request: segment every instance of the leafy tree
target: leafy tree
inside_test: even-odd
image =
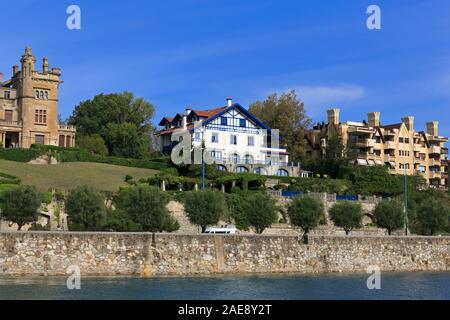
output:
[[[442,201],[439,201],[435,199],[430,199],[427,201],[425,201],[420,204],[417,209],[417,221],[421,228],[422,234],[434,235],[436,232],[445,230],[449,223],[450,215],[450,208],[447,204]]]
[[[303,229],[304,233],[304,239],[308,232],[319,225],[324,216],[324,207],[321,201],[311,197],[297,197],[293,199],[293,201],[288,208],[288,214],[290,218],[291,224],[299,227]]]
[[[73,230],[88,231],[97,231],[101,229],[101,225],[105,212],[104,197],[102,194],[91,187],[85,186],[79,186],[69,192],[65,206],[68,217],[69,228]]]
[[[402,203],[398,201],[389,201],[385,200],[378,203],[373,213],[375,220],[376,225],[381,228],[387,229],[389,235],[391,235],[392,231],[401,228],[404,224],[404,208]]]
[[[36,221],[38,217],[38,210],[40,206],[42,197],[40,193],[33,187],[29,186],[19,186],[19,187],[8,189],[0,193],[0,216],[6,220],[13,222],[18,224],[18,230],[21,230],[23,225]]]
[[[81,135],[77,136],[76,143],[78,148],[84,149],[89,152],[93,154],[97,154],[103,156],[107,156],[108,154],[108,150],[105,144],[105,142],[103,138],[98,134],[94,134],[92,135]]]
[[[77,126],[77,133],[81,135],[91,135],[100,134],[104,140],[111,155],[129,157],[140,157],[148,155],[151,150],[151,136],[155,133],[155,128],[151,125],[151,120],[154,114],[154,106],[142,98],[135,98],[133,94],[129,92],[121,92],[123,93],[105,94],[101,94],[96,96],[91,100],[84,101],[75,107],[74,111],[69,120],[69,124]]]
[[[102,229],[106,231],[123,232],[137,232],[142,231],[142,226],[132,220],[126,212],[120,209],[112,210],[108,209],[103,223],[102,224]]]
[[[141,186],[126,188],[121,190],[115,200],[116,208],[125,212],[131,219],[133,221],[141,226],[143,231],[156,232],[168,231],[169,232],[175,231],[180,228],[178,222],[172,218],[166,206],[168,202],[168,199],[158,187],[148,186],[141,185]]]
[[[185,210],[191,223],[200,226],[203,232],[205,232],[207,226],[217,224],[222,217],[225,216],[227,207],[226,208],[225,196],[220,192],[211,190],[207,190],[204,192],[194,192],[196,191],[187,192],[185,196]]]
[[[249,111],[255,115],[270,127],[275,128],[280,130],[280,146],[287,146],[291,159],[298,161],[304,153],[306,144],[305,137],[306,130],[312,121],[306,115],[304,105],[298,98],[294,89],[293,91],[283,93],[279,96],[275,93],[270,95],[263,101],[257,101],[249,105]]]
[[[273,198],[269,197],[265,194],[259,193],[255,193],[250,196],[246,198],[243,204],[243,208],[247,218],[249,225],[253,227],[257,233],[261,234],[263,231],[277,221],[277,215],[278,209]]]
[[[362,220],[363,216],[362,209],[360,204],[356,202],[344,201],[334,203],[333,207],[329,211],[330,219],[334,222],[335,226],[343,228],[347,236],[352,229],[361,227]]]

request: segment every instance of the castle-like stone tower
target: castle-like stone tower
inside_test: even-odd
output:
[[[0,146],[7,148],[19,147],[28,148],[33,144],[40,144],[70,147],[74,146],[76,129],[72,127],[58,124],[58,93],[60,82],[61,70],[57,68],[49,69],[48,59],[44,56],[41,71],[35,69],[36,60],[30,47],[27,47],[21,59],[21,71],[17,65],[13,65],[13,73],[10,80],[3,81],[3,74],[0,72]]]

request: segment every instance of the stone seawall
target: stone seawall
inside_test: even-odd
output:
[[[288,272],[312,273],[327,272],[365,272],[368,266],[378,265],[382,271],[450,271],[450,237],[401,237],[311,236],[308,246],[292,236],[226,235],[222,236],[138,233],[97,233],[8,232],[0,234],[0,275],[64,275],[69,266],[76,265],[81,269],[82,275],[136,275],[147,276],[213,274],[217,273]]]

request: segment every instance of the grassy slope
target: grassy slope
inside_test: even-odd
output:
[[[99,190],[110,191],[118,190],[119,186],[125,185],[124,178],[127,174],[131,175],[136,181],[141,178],[147,178],[153,175],[159,171],[148,169],[128,167],[97,163],[85,163],[81,162],[65,163],[57,165],[33,165],[24,163],[0,160],[0,172],[7,173],[21,178],[22,184],[35,185],[40,191],[45,191],[50,188],[54,188],[62,190],[68,190],[80,185],[89,185]]]

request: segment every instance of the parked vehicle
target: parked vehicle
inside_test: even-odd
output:
[[[204,233],[207,234],[235,234],[237,229],[236,229],[235,225],[231,225],[223,225],[220,227],[207,227]]]

